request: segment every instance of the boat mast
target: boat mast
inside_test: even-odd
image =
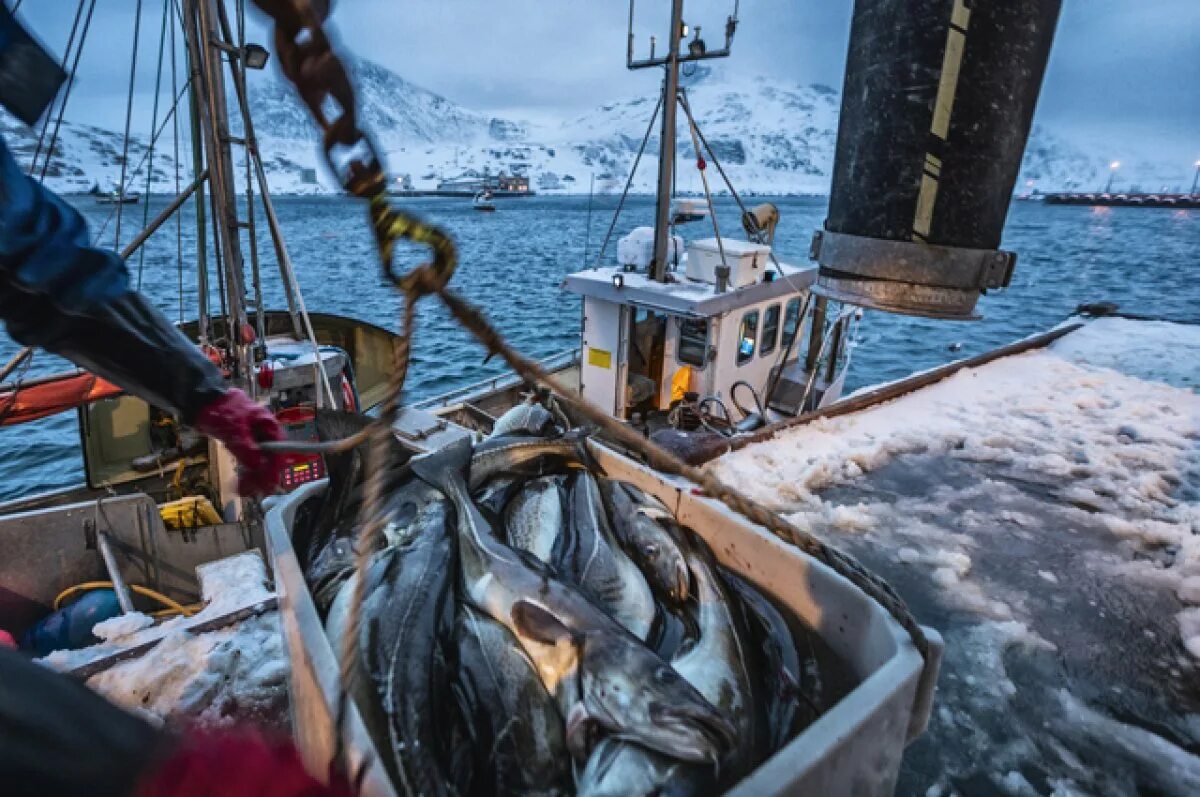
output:
[[[194,85],[199,82],[199,114],[204,136],[210,180],[216,209],[212,223],[216,224],[222,253],[228,310],[228,338],[238,366],[236,377],[243,378],[253,390],[246,367],[249,363],[247,340],[243,340],[243,331],[248,329],[245,301],[245,282],[232,155],[230,145],[235,140],[230,133],[220,35],[217,26],[217,0],[185,0],[183,21]]]
[[[664,96],[660,142],[660,151],[656,200],[654,252],[651,267],[651,279],[665,283],[669,256],[671,187],[673,181],[676,153],[676,119],[678,106],[679,62],[676,42],[681,37],[683,21],[682,17],[683,0],[673,0],[667,61],[663,88]]]
[[[672,0],[671,25],[667,41],[667,55],[655,58],[655,41],[652,36],[649,58],[638,61],[633,60],[634,38],[633,30],[634,14],[634,0],[630,0],[627,68],[633,70],[654,67],[665,67],[663,86],[662,118],[656,203],[654,250],[649,276],[657,282],[666,282],[670,240],[670,204],[676,152],[676,126],[680,64],[728,56],[738,20],[736,1],[733,14],[727,18],[725,47],[718,50],[708,51],[696,27],[694,37],[687,45],[687,54],[679,53],[679,46],[689,32],[683,20],[683,0]]]

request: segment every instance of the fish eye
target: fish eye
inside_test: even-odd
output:
[[[643,549],[643,554],[648,557],[655,556],[659,553],[659,547],[655,544],[646,544]]]
[[[662,665],[656,668],[654,675],[655,680],[660,683],[666,683],[670,681],[674,671],[668,666]]]

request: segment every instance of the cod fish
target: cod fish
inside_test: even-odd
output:
[[[707,698],[736,729],[736,744],[720,762],[720,775],[734,780],[744,774],[755,749],[756,726],[752,703],[752,675],[737,618],[706,551],[690,547],[685,555],[694,580],[697,617],[700,635],[696,643],[676,656],[672,663],[673,668]],[[710,792],[718,774],[714,765],[681,767],[680,762],[644,746],[620,739],[615,745],[602,743],[592,753],[578,783],[577,795],[629,795],[698,794]]]
[[[525,479],[498,477],[491,480],[474,498],[476,504],[481,510],[486,510],[485,515],[490,521],[503,517],[506,506],[524,491]]]
[[[723,568],[719,571],[723,579],[740,601],[744,610],[748,644],[758,651],[762,676],[756,683],[762,697],[754,703],[766,708],[763,717],[765,724],[764,734],[765,754],[768,756],[786,744],[792,737],[799,707],[800,686],[803,673],[794,637],[782,614],[757,589],[735,574]]]
[[[569,535],[562,570],[578,586],[622,625],[642,641],[646,640],[655,620],[656,608],[652,594],[641,572],[617,543],[609,524],[596,480],[590,473],[582,472],[576,476],[570,491]]]
[[[525,487],[509,504],[504,512],[504,522],[507,542],[511,547],[528,552],[541,561],[549,563],[555,546],[566,526],[565,498],[560,477],[542,477],[527,483]]]
[[[510,435],[525,435],[537,437],[550,437],[558,432],[554,417],[550,411],[540,403],[530,400],[517,405],[508,410],[496,421],[488,438],[495,438]]]
[[[545,689],[532,664],[508,629],[486,615],[463,605],[456,624],[460,690],[473,715],[472,725],[479,731],[475,740],[477,756],[476,790],[491,795],[567,795],[571,782],[570,760],[565,741],[563,719],[553,699]]]
[[[501,475],[509,477],[519,476],[536,477],[574,468],[586,468],[600,473],[600,468],[587,446],[586,433],[580,430],[552,440],[527,436],[513,435],[486,439],[476,447],[470,461],[469,487],[471,493],[493,478]]]
[[[495,540],[479,510],[471,503],[462,475],[472,455],[469,441],[465,439],[411,462],[417,476],[442,490],[455,504],[462,592],[467,602],[509,629],[532,662],[545,688],[567,709],[567,741],[596,724],[614,734],[686,761],[714,761],[735,744],[735,729],[692,685],[576,590],[554,579],[535,559],[525,557]]]
[[[435,795],[453,793],[447,784],[453,774],[448,757],[455,716],[446,708],[452,704],[451,679],[453,670],[454,572],[457,554],[451,523],[452,506],[439,491],[414,479],[389,502],[393,543],[378,553],[363,607],[364,663],[387,720],[387,743],[377,748],[394,781],[410,794]]]
[[[614,534],[641,569],[651,587],[670,604],[678,606],[687,600],[690,590],[690,577],[683,553],[675,539],[655,518],[669,517],[666,508],[640,491],[632,492],[625,484],[605,479],[602,484],[606,504],[610,509]]]

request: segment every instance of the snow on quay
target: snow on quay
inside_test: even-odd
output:
[[[1005,358],[866,411],[813,423],[725,456],[712,465],[719,477],[856,555],[900,589],[919,620],[940,629],[946,638],[946,654],[931,729],[908,753],[899,791],[905,794],[1200,794],[1200,400],[1200,326],[1110,318],[1096,320],[1042,350]]]

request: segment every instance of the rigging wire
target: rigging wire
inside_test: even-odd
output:
[[[663,95],[660,91],[657,103],[648,124],[625,186],[598,254],[592,268],[598,267],[602,260],[615,228],[632,185],[633,180],[650,137],[653,131],[655,122],[663,104]]]
[[[158,129],[152,138],[146,152],[133,170],[133,174],[138,173],[146,162],[147,156],[154,147],[174,115],[184,94],[190,86],[190,80],[184,84],[168,112],[164,117]],[[110,212],[94,237],[94,242],[98,244],[109,224],[113,221],[116,211],[115,207]],[[132,176],[129,182],[119,187],[122,193],[132,185]]]
[[[269,186],[258,149],[252,115],[249,111],[249,102],[244,73],[234,71],[234,88],[242,115],[248,155],[252,160],[259,187],[259,193],[274,247],[296,339],[305,338],[312,346],[318,385],[324,385],[324,396],[330,407],[337,407],[337,402],[328,379],[324,378],[320,364],[321,356],[320,348],[304,298],[299,286],[290,256],[270,198]],[[218,5],[218,19],[222,35],[232,43],[232,33],[227,15],[222,5]],[[322,390],[317,390],[317,407],[322,405]]]
[[[685,109],[685,113],[687,117],[694,150],[697,160],[697,164],[718,248],[720,259],[723,266],[728,269],[724,247],[719,229],[716,211],[709,188],[703,156],[700,151],[700,145],[697,134],[697,127],[693,117],[687,110],[686,100],[681,100],[681,104]]]
[[[152,133],[157,128],[158,113],[168,24],[169,18],[169,6],[170,0],[164,0],[163,11],[157,62],[152,115],[150,128]],[[142,228],[145,228],[149,220],[150,197],[153,184],[154,147],[152,144],[148,151],[148,160],[146,174],[145,200],[143,204],[143,211]],[[136,287],[139,292],[142,286],[146,247],[142,247],[139,252]]]
[[[266,327],[255,215],[255,201],[253,179],[252,159],[256,153],[256,143],[250,133],[250,126],[245,122],[248,115],[246,105],[246,68],[243,58],[230,59],[230,67],[243,116],[243,125],[247,216],[246,220],[247,241],[250,257],[252,285],[254,292],[256,331],[260,345],[266,346]],[[236,0],[235,10],[237,22],[237,36],[236,45],[240,53],[245,53],[245,0]],[[225,6],[218,6],[218,13],[223,30],[229,27]],[[315,353],[317,377],[323,380],[319,348]],[[317,407],[321,407],[321,391],[317,390]]]
[[[185,312],[184,289],[184,274],[182,236],[182,213],[175,213],[176,227],[179,323],[183,324]],[[172,114],[173,136],[174,184],[176,197],[179,195],[181,185],[180,166],[180,151],[178,114]],[[170,24],[170,35],[172,96],[178,96],[177,49],[175,25]],[[169,5],[174,6],[174,0],[168,0]]]
[[[59,67],[65,71],[86,4],[86,0],[79,0],[75,16],[64,53]],[[34,172],[45,141],[45,137],[49,129],[54,113],[47,113],[43,122],[34,153],[30,161],[27,174],[32,176]],[[50,106],[57,104],[58,96]],[[16,5],[13,10],[15,13]]]
[[[78,45],[68,74],[68,78],[49,143],[46,157],[44,161],[38,178],[39,182],[44,182],[58,138],[69,99],[74,86],[80,60],[89,30],[96,4],[96,0],[91,0],[81,33]]]
[[[124,185],[126,181],[126,176],[131,128],[137,60],[140,41],[140,28],[143,0],[136,0],[133,39],[130,63],[130,75],[127,96],[123,146],[120,176],[119,182],[121,187],[116,197],[116,207],[115,238],[114,249],[120,249],[120,240],[122,213],[124,202]]]

